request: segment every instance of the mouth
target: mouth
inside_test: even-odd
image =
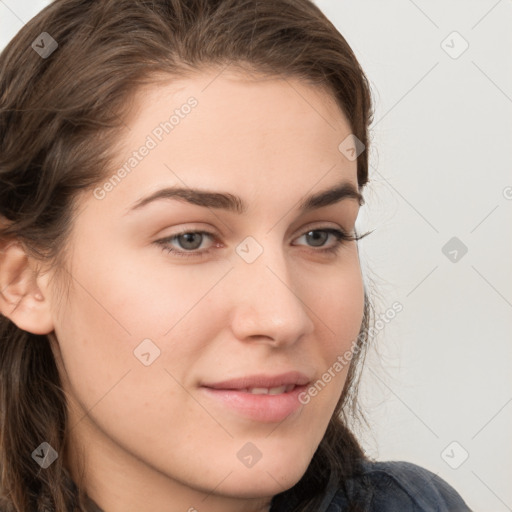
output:
[[[220,382],[202,384],[200,388],[206,399],[210,401],[215,407],[229,410],[237,415],[257,422],[266,423],[281,422],[298,410],[303,406],[298,397],[312,380],[304,374],[297,372],[289,372],[287,373],[273,376],[259,375],[238,378]]]
[[[234,390],[252,394],[263,395],[261,394],[277,395],[290,392],[294,390],[296,386],[295,384],[286,385],[268,388],[269,387],[256,387],[240,389],[236,389]]]

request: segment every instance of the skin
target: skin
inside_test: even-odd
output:
[[[78,198],[80,208],[74,221],[66,267],[73,278],[65,301],[50,272],[33,272],[39,266],[14,243],[4,253],[2,284],[6,283],[2,312],[23,329],[49,335],[68,400],[71,449],[65,459],[76,480],[79,447],[83,448],[86,466],[85,481],[88,494],[108,512],[164,511],[259,512],[268,510],[272,496],[294,485],[305,471],[323,435],[345,383],[348,368],[344,368],[317,396],[279,424],[253,421],[204,396],[198,383],[261,373],[274,375],[295,368],[316,380],[349,348],[358,334],[363,314],[363,284],[356,241],[344,241],[336,254],[323,254],[318,250],[336,244],[332,234],[318,248],[305,234],[312,229],[338,228],[352,234],[360,204],[353,197],[301,215],[296,207],[300,199],[348,180],[357,189],[356,162],[346,159],[337,147],[352,129],[328,92],[294,79],[250,77],[237,73],[204,72],[140,91],[127,130],[122,131],[114,172],[141,145],[156,126],[193,95],[199,103],[115,188],[99,201],[90,191]],[[249,207],[244,214],[193,205],[176,199],[160,200],[125,216],[127,209],[142,197],[166,185],[186,186],[237,194]],[[155,242],[185,229],[212,231],[217,239],[205,237],[196,251],[211,249],[207,256],[184,258],[166,252]],[[146,367],[133,354],[137,346],[148,337],[160,349],[160,356]],[[250,235],[264,250],[250,265],[235,252],[236,246]],[[261,459],[248,469],[236,454],[249,441],[262,453]],[[187,250],[176,240],[167,244],[176,250]]]

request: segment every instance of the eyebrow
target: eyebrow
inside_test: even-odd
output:
[[[156,191],[148,196],[137,201],[126,213],[130,213],[158,200],[168,199],[173,199],[182,200],[195,205],[229,211],[241,214],[247,212],[247,206],[241,198],[230,193],[178,187],[167,187]],[[328,189],[307,197],[300,202],[298,210],[302,213],[337,203],[345,199],[356,199],[359,205],[364,205],[364,198],[351,182],[343,182]]]

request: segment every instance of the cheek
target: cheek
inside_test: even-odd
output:
[[[359,335],[364,313],[364,287],[359,265],[355,261],[353,265],[349,265],[322,287],[322,293],[318,294],[316,302],[317,306],[316,312],[320,319],[317,325],[322,333],[317,339],[322,347],[322,364],[320,380],[312,393],[317,401],[324,407],[332,411],[341,395],[347,376],[356,339]],[[305,400],[309,399],[306,395]]]
[[[166,369],[181,382],[195,361],[200,358],[205,343],[213,337],[207,334],[219,327],[215,322],[216,315],[209,313],[208,322],[197,322],[198,315],[204,311],[205,297],[230,266],[225,264],[211,269],[209,273],[199,272],[190,266],[170,265],[157,269],[142,258],[131,257],[129,253],[113,260],[98,252],[82,248],[77,250],[72,269],[73,281],[68,299],[58,313],[55,330],[66,375],[85,408],[90,408],[99,400],[129,372],[136,382],[133,388],[130,403],[146,403],[144,397],[176,384]]]
[[[96,332],[101,331],[101,337],[111,337],[109,345],[116,347],[116,352],[125,348],[133,349],[145,338],[157,340],[167,336],[190,314],[213,286],[229,268],[229,264],[210,267],[208,272],[200,271],[199,266],[170,264],[165,259],[165,255],[155,259],[154,254],[160,254],[160,249],[156,246],[153,253],[150,248],[142,255],[134,251],[127,251],[124,256],[119,254],[113,259],[91,253],[91,258],[81,257],[74,262],[73,275],[76,279],[74,283],[74,295],[70,300],[74,308],[72,322],[65,318],[77,333]],[[83,249],[80,254],[88,256],[87,250]],[[103,343],[101,349],[108,348]]]
[[[364,312],[364,287],[358,259],[354,258],[338,271],[332,273],[322,281],[321,285],[316,288],[316,293],[310,298],[311,308],[318,319],[319,329],[325,333],[325,351],[330,354],[330,359],[335,359],[338,354],[348,349],[359,334]]]

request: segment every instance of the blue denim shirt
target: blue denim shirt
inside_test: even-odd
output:
[[[348,502],[355,500],[359,506],[358,511],[363,512],[472,512],[457,491],[444,480],[425,468],[409,462],[401,461],[362,461],[364,473],[361,477],[350,479],[346,482],[347,494],[334,478],[330,481],[325,492],[322,504],[314,512],[345,512],[348,508]],[[270,512],[288,512],[286,506],[278,508],[272,507]]]

